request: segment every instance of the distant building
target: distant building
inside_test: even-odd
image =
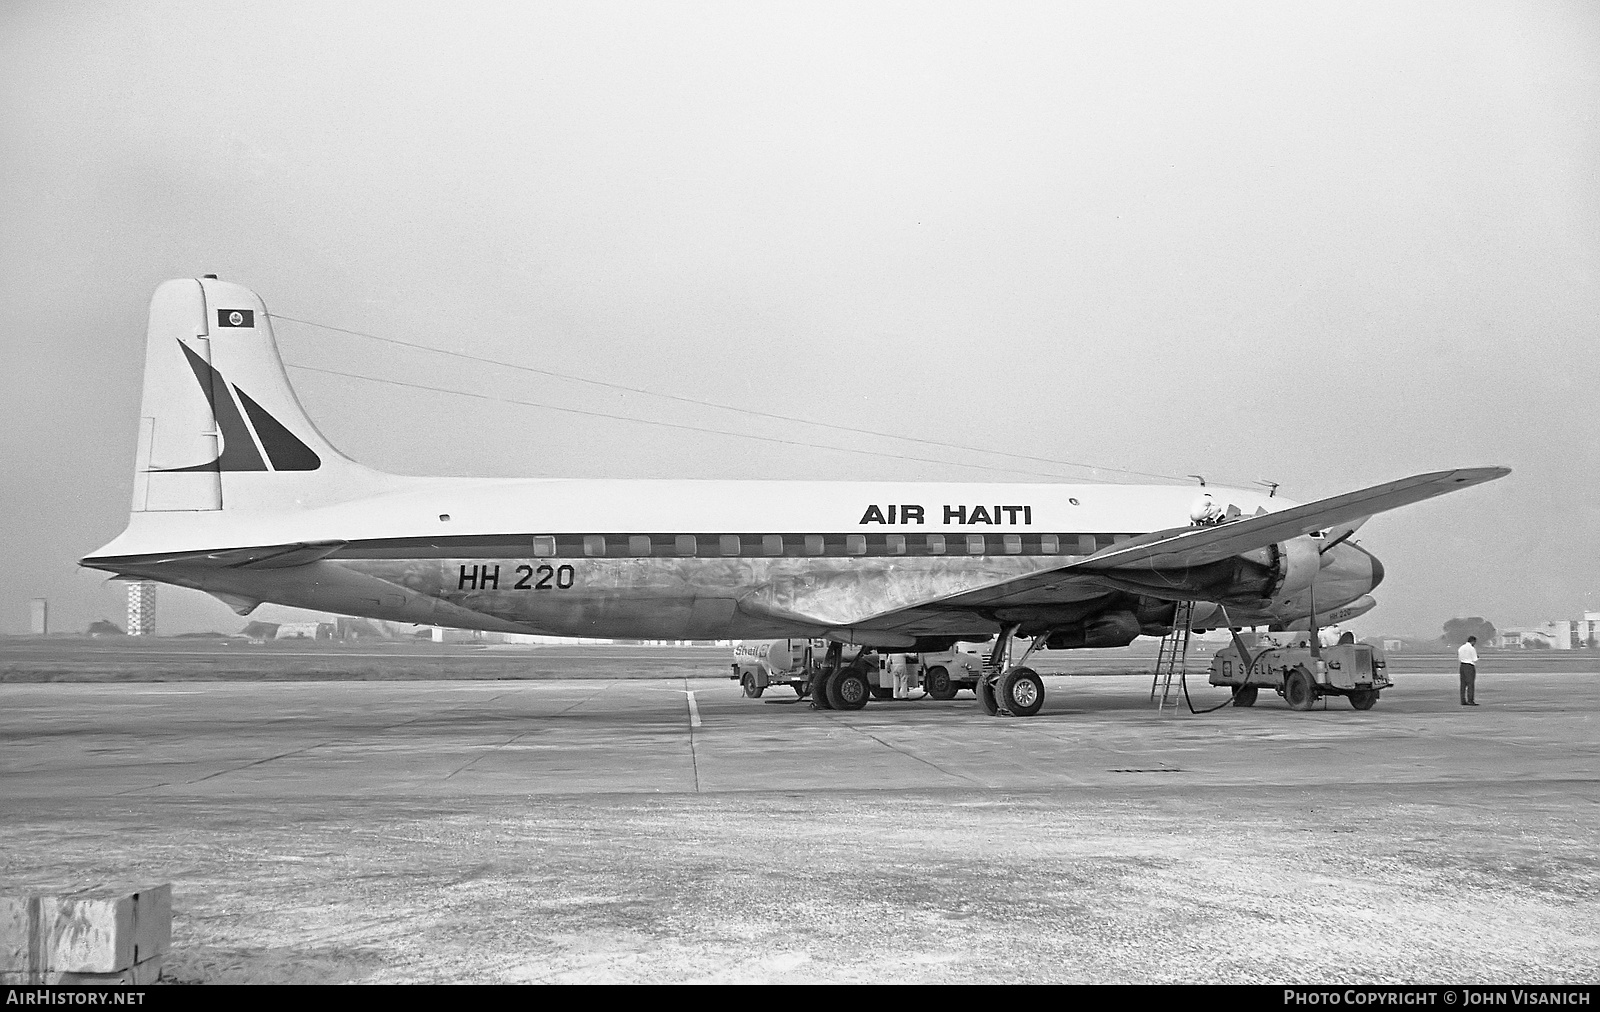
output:
[[[1560,650],[1583,649],[1600,646],[1600,612],[1584,612],[1582,619],[1545,622],[1533,627],[1510,628],[1500,631],[1495,645],[1507,648],[1517,648],[1540,647]]]
[[[299,639],[330,640],[334,638],[337,628],[336,623],[328,622],[307,621],[309,622],[294,622],[278,624],[273,634],[273,639]]]
[[[35,635],[48,635],[48,600],[44,598],[35,598],[30,601],[30,632]]]
[[[127,634],[131,636],[154,635],[156,583],[149,581],[141,581],[128,584]]]
[[[278,623],[255,621],[250,621],[239,634],[254,642],[259,643],[274,639],[279,627]]]

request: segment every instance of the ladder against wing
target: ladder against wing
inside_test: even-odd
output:
[[[1163,711],[1169,703],[1176,708],[1183,689],[1183,682],[1186,672],[1186,660],[1191,637],[1194,605],[1192,599],[1177,602],[1172,629],[1160,642],[1151,688],[1151,699],[1158,703],[1158,711]]]

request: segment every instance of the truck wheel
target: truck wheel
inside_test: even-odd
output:
[[[891,688],[884,688],[880,686],[870,686],[870,692],[872,699],[885,700],[894,698],[894,690]]]
[[[1317,698],[1316,686],[1309,672],[1302,667],[1298,667],[1290,672],[1284,683],[1284,697],[1292,709],[1303,711],[1311,710]]]
[[[827,689],[828,700],[832,709],[844,711],[862,709],[870,697],[871,687],[864,674],[854,667],[841,671],[830,680]]]
[[[1251,707],[1257,701],[1258,689],[1255,685],[1239,687],[1233,697],[1232,706],[1237,707]]]
[[[987,677],[981,677],[973,688],[983,709],[989,716],[997,716],[999,711],[998,703],[993,686]]]
[[[764,687],[758,687],[752,674],[747,673],[741,677],[741,685],[745,696],[749,698],[759,698],[764,691]]]
[[[1350,693],[1348,698],[1355,709],[1363,711],[1371,709],[1378,700],[1379,696],[1379,690],[1358,690]]]
[[[1014,716],[1025,717],[1036,715],[1041,708],[1044,700],[1044,689],[1041,677],[1034,670],[1024,667],[1008,670],[1000,679],[998,689],[998,701],[1003,709],[1010,711]]]
[[[946,668],[940,666],[931,668],[925,673],[925,685],[928,695],[937,700],[946,700],[953,699],[958,691],[957,687],[951,679]]]
[[[810,690],[808,685],[803,683],[796,683],[791,686],[796,693],[798,699],[803,699],[809,694]]]

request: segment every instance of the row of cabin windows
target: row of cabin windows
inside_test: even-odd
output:
[[[1113,544],[1128,540],[1130,535],[919,534],[847,535],[683,535],[584,535],[580,537],[540,536],[533,538],[533,554],[538,558],[581,554],[588,557],[713,556],[823,556],[993,554],[1090,555]]]

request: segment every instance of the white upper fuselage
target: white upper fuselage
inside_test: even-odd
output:
[[[93,555],[99,557],[216,550],[302,542],[556,534],[857,534],[946,535],[1098,534],[1131,535],[1186,526],[1198,489],[1192,486],[1081,484],[840,482],[713,480],[405,478],[378,475],[389,488],[357,499],[300,509],[149,512],[135,515],[127,531]],[[1235,505],[1245,515],[1293,506],[1293,501],[1249,490],[1212,487],[1208,490],[1222,506]],[[272,482],[274,474],[230,476],[230,482]],[[978,553],[951,546],[950,555],[1004,553],[1004,542]]]

